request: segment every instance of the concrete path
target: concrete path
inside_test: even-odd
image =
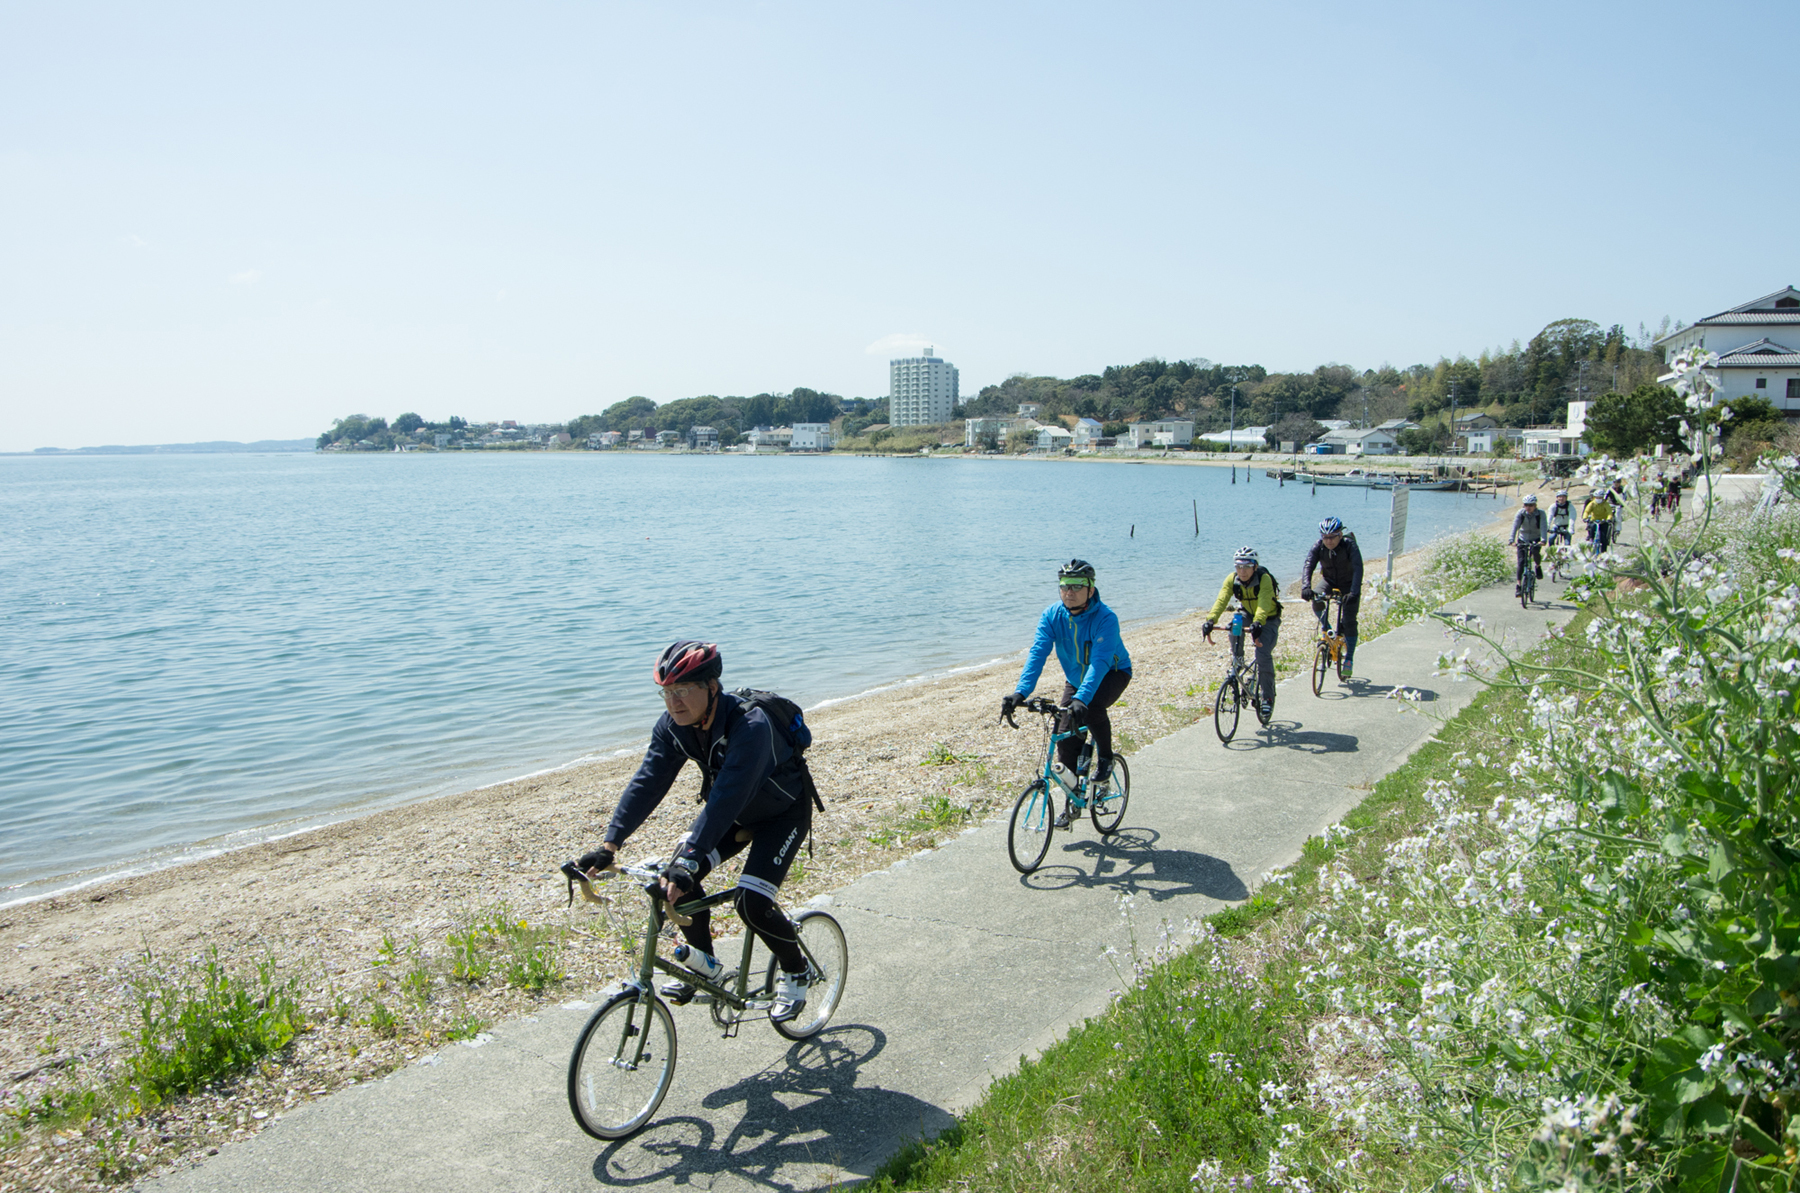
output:
[[[1130,949],[1130,932],[1118,900],[1133,895],[1138,939],[1247,897],[1263,874],[1296,858],[1304,841],[1338,819],[1479,690],[1432,674],[1445,634],[1436,623],[1418,623],[1362,645],[1357,663],[1366,683],[1313,697],[1304,675],[1283,683],[1272,728],[1260,733],[1250,716],[1229,748],[1218,743],[1210,720],[1153,743],[1130,759],[1134,789],[1122,832],[1103,842],[1088,824],[1055,838],[1042,869],[1023,879],[1007,864],[1003,821],[989,821],[947,844],[859,880],[828,901],[848,936],[852,963],[846,994],[832,1025],[812,1041],[792,1045],[758,1022],[730,1041],[720,1038],[703,1006],[677,1009],[679,1061],[672,1089],[652,1124],[635,1138],[603,1146],[575,1127],[565,1096],[567,1053],[587,1011],[578,1003],[498,1025],[482,1047],[452,1046],[386,1078],[312,1103],[200,1166],[147,1184],[155,1190],[404,1191],[580,1190],[589,1188],[814,1189],[868,1174],[906,1140],[938,1132],[976,1101],[989,1083],[1103,1008],[1122,982],[1104,948]],[[1500,587],[1455,603],[1524,643],[1573,614],[1565,604],[1527,613]],[[1423,695],[1411,711],[1387,696],[1401,684]],[[1288,633],[1306,632],[1307,618],[1298,609]]]

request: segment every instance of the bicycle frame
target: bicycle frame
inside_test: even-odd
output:
[[[1341,628],[1344,595],[1340,590],[1332,589],[1324,596],[1325,608],[1314,612],[1321,629],[1321,638],[1327,645],[1331,661],[1334,665],[1341,662],[1347,643]]]
[[[735,976],[735,989],[720,986],[686,967],[659,956],[659,942],[670,919],[684,925],[698,912],[730,902],[735,898],[736,887],[670,906],[656,880],[643,885],[649,906],[637,974],[626,983],[637,991],[640,1003],[653,997],[653,976],[658,969],[707,993],[737,1012],[770,1010],[773,1000],[768,989],[749,990],[749,970],[756,932],[745,923],[740,960]],[[572,884],[580,882],[585,900],[596,902],[606,901],[593,893],[587,876],[565,865],[564,872]],[[651,866],[623,868],[618,872],[634,878],[660,875],[663,865],[654,862]],[[802,938],[796,938],[810,968],[823,969]],[[740,1019],[727,1026],[727,1035],[733,1034]]]

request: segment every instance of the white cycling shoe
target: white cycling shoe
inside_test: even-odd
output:
[[[774,998],[769,1015],[771,1022],[788,1023],[798,1016],[805,1006],[809,987],[807,974],[782,971],[778,976]]]

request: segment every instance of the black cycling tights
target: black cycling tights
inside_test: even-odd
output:
[[[789,812],[746,830],[735,828],[715,851],[718,862],[704,867],[695,877],[700,881],[717,865],[750,847],[733,905],[741,918],[764,942],[787,973],[798,973],[807,969],[793,924],[778,907],[771,895],[780,886],[809,830],[812,805],[802,797]],[[690,945],[711,955],[714,947],[710,907],[697,913],[690,924],[680,930]],[[695,898],[705,892],[697,880]]]
[[[1088,707],[1087,723],[1094,745],[1097,759],[1108,759],[1112,757],[1112,727],[1106,710],[1117,700],[1130,682],[1131,671],[1113,670],[1104,677],[1098,686]],[[1073,771],[1078,761],[1081,744],[1078,738],[1071,737],[1058,744],[1058,755],[1066,767]],[[1076,690],[1073,685],[1065,683],[1062,701],[1065,705],[1073,699]]]

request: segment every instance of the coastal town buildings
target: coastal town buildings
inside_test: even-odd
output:
[[[890,360],[889,422],[891,426],[934,425],[950,422],[959,399],[959,372],[953,365],[935,355],[934,349],[927,347],[921,356]]]
[[[1077,419],[1073,433],[1073,446],[1080,448],[1095,447],[1103,436],[1103,425],[1095,419],[1083,417]]]
[[[1039,450],[1055,452],[1071,446],[1073,439],[1072,433],[1063,427],[1055,425],[1040,426],[1035,444]]]
[[[1766,398],[1789,418],[1800,418],[1800,291],[1791,286],[1702,319],[1655,342],[1668,359],[1691,347],[1719,354],[1717,372],[1723,384],[1719,396],[1725,400],[1746,397]],[[1665,385],[1674,379],[1672,372],[1658,379]]]

